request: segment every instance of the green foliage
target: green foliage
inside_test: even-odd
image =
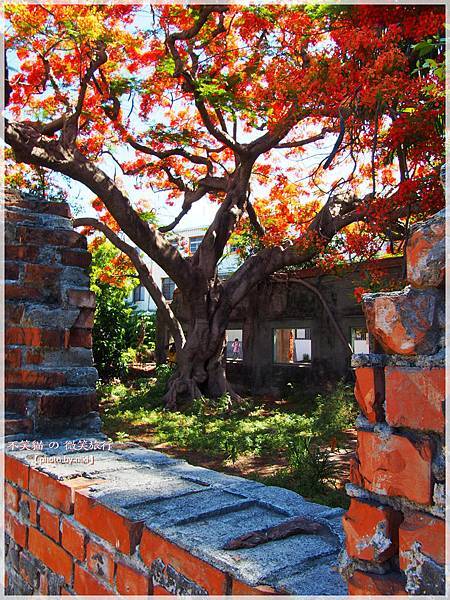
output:
[[[412,72],[422,75],[427,71],[429,71],[441,81],[444,81],[445,77],[445,60],[443,60],[443,55],[445,47],[445,37],[441,37],[440,35],[435,35],[414,45],[412,50],[417,54],[418,58],[416,62],[416,69]],[[435,59],[440,55],[441,59],[439,62]]]
[[[93,353],[95,365],[102,379],[124,375],[127,371],[130,364],[143,357],[147,357],[154,348],[155,334],[155,315],[140,314],[127,304],[126,300],[135,282],[131,277],[124,285],[120,287],[101,281],[101,275],[104,269],[118,253],[117,249],[109,242],[105,241],[94,250],[91,271],[91,290],[96,294],[96,305],[93,332]]]
[[[353,426],[358,413],[358,408],[354,396],[352,386],[347,385],[340,381],[332,392],[326,395],[318,394],[315,399],[315,407],[312,416],[314,420],[313,429],[314,433],[323,441],[329,441],[333,439],[338,442],[342,440],[342,436],[343,431]]]
[[[329,449],[320,447],[319,438],[311,435],[301,436],[289,442],[287,448],[288,463],[291,471],[294,477],[298,477],[300,486],[304,495],[310,496],[325,491],[327,485],[334,481],[337,476],[336,464],[330,459],[331,455]]]
[[[246,399],[236,407],[232,405],[229,396],[225,395],[216,400],[198,399],[191,404],[187,413],[164,411],[162,398],[173,369],[166,364],[155,368],[155,378],[138,380],[129,385],[117,382],[100,386],[105,429],[112,437],[123,436],[124,432],[132,437],[133,430],[146,431],[151,435],[152,444],[164,444],[184,450],[200,452],[210,457],[216,457],[225,464],[234,464],[242,457],[286,456],[288,467],[281,469],[273,476],[261,480],[272,485],[286,487],[316,501],[345,507],[348,503],[344,492],[336,487],[335,481],[338,476],[335,464],[331,459],[330,440],[333,445],[342,438],[342,431],[353,425],[357,412],[351,388],[341,383],[330,393],[313,396],[307,394],[299,395],[294,386],[289,386],[291,400],[288,411],[266,406],[253,399]]]
[[[309,437],[324,443],[332,439],[336,440],[343,430],[353,424],[356,412],[349,398],[349,387],[339,383],[337,390],[326,396],[318,395],[310,408],[309,415],[272,409],[269,413],[265,407],[248,400],[236,408],[231,406],[230,398],[226,395],[216,400],[195,399],[187,413],[163,411],[160,407],[161,399],[166,389],[167,382],[173,371],[167,364],[156,368],[156,378],[134,382],[132,390],[123,385],[114,384],[102,388],[102,394],[108,406],[108,418],[111,426],[128,421],[130,425],[145,424],[151,426],[157,442],[165,442],[191,450],[204,451],[234,462],[239,456],[248,455],[261,456],[276,452],[287,452],[288,458],[293,455],[292,441]]]

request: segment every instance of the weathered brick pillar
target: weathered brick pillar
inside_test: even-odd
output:
[[[407,247],[407,277],[409,285],[400,292],[369,294],[363,297],[364,309],[369,330],[375,343],[375,353],[353,356],[353,365],[356,369],[355,395],[362,411],[357,423],[358,433],[357,459],[352,463],[348,493],[351,497],[351,505],[343,520],[346,538],[342,569],[347,579],[350,594],[445,594],[444,562],[445,558],[445,467],[444,454],[445,346],[444,325],[445,216],[443,211],[414,228]]]
[[[5,194],[5,339],[6,435],[37,433],[71,428],[79,430],[98,431],[100,427],[95,390],[97,371],[93,368],[91,331],[93,323],[94,296],[89,290],[89,279],[87,268],[90,263],[90,256],[86,249],[86,238],[72,229],[70,210],[66,203],[37,200],[34,196],[24,196],[8,190]]]

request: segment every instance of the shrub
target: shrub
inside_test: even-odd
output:
[[[331,459],[331,454],[329,449],[320,447],[319,438],[311,435],[300,436],[294,441],[289,442],[287,449],[288,463],[294,477],[298,477],[299,481],[299,486],[305,495],[317,494],[325,491],[327,484],[334,481],[337,476],[337,468],[335,463]]]
[[[358,412],[357,404],[354,397],[353,388],[342,381],[340,381],[332,392],[326,395],[317,395],[315,401],[315,407],[311,414],[313,421],[313,430],[318,437],[323,441],[328,442],[333,438],[337,443],[343,439],[343,432],[354,425]]]
[[[110,243],[106,241],[102,242],[97,237],[90,247],[92,254],[91,281],[91,290],[96,294],[96,305],[93,332],[93,353],[95,365],[102,379],[106,379],[116,376],[123,376],[127,371],[130,364],[147,356],[154,350],[155,336],[155,315],[139,313],[127,304],[127,298],[135,282],[132,269],[114,271],[114,261],[120,252]],[[108,276],[104,277],[107,269]]]

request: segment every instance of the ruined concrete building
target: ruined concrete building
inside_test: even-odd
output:
[[[246,394],[283,394],[288,383],[301,385],[306,387],[349,377],[351,354],[369,351],[369,336],[361,304],[357,302],[354,293],[355,288],[360,286],[369,269],[382,271],[388,279],[401,278],[403,265],[402,258],[384,258],[353,267],[340,276],[323,273],[319,268],[306,269],[277,274],[269,278],[254,288],[249,294],[231,313],[227,332],[226,365],[227,377],[237,391]],[[168,329],[159,320],[157,330],[157,356],[162,363],[165,359],[165,352],[170,340]],[[171,307],[184,326],[188,328],[188,314],[180,295],[176,293]]]

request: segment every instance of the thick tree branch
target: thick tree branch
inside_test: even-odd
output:
[[[248,214],[249,220],[251,224],[255,230],[257,234],[261,237],[265,235],[265,231],[263,227],[259,221],[258,217],[252,203],[247,199],[246,209]]]
[[[180,288],[189,288],[191,281],[190,264],[181,255],[158,231],[155,227],[142,220],[139,215],[133,208],[128,198],[104,172],[84,156],[75,147],[67,148],[57,140],[46,138],[27,123],[10,122],[5,119],[5,139],[14,151],[17,161],[45,167],[64,174],[82,183],[104,202],[105,206],[120,226],[123,232],[170,276]]]
[[[255,140],[247,144],[242,145],[242,153],[253,160],[255,160],[261,155],[278,146],[283,138],[284,138],[299,121],[301,118],[305,118],[307,114],[302,113],[293,107],[291,112],[285,120],[280,122],[274,127],[273,131],[267,132]]]
[[[103,233],[118,249],[129,257],[138,273],[140,282],[146,288],[157,307],[161,312],[174,339],[177,349],[181,349],[185,342],[184,334],[180,324],[165,299],[161,291],[156,284],[146,264],[142,261],[136,248],[130,245],[123,240],[104,223],[94,218],[78,218],[73,221],[74,228],[84,226],[91,227]]]
[[[195,164],[200,164],[208,166],[209,161],[206,157],[198,156],[188,152],[182,148],[175,148],[170,150],[160,151],[156,151],[136,141],[130,137],[127,141],[134,149],[149,155],[156,157],[160,159],[164,159],[173,156],[180,156],[186,159]]]
[[[245,208],[247,202],[249,182],[253,164],[252,160],[245,163],[241,163],[232,176],[229,178],[226,195],[217,212],[200,245],[192,259],[192,264],[194,267],[199,266],[202,271],[211,279],[214,275],[217,264],[231,235]]]

